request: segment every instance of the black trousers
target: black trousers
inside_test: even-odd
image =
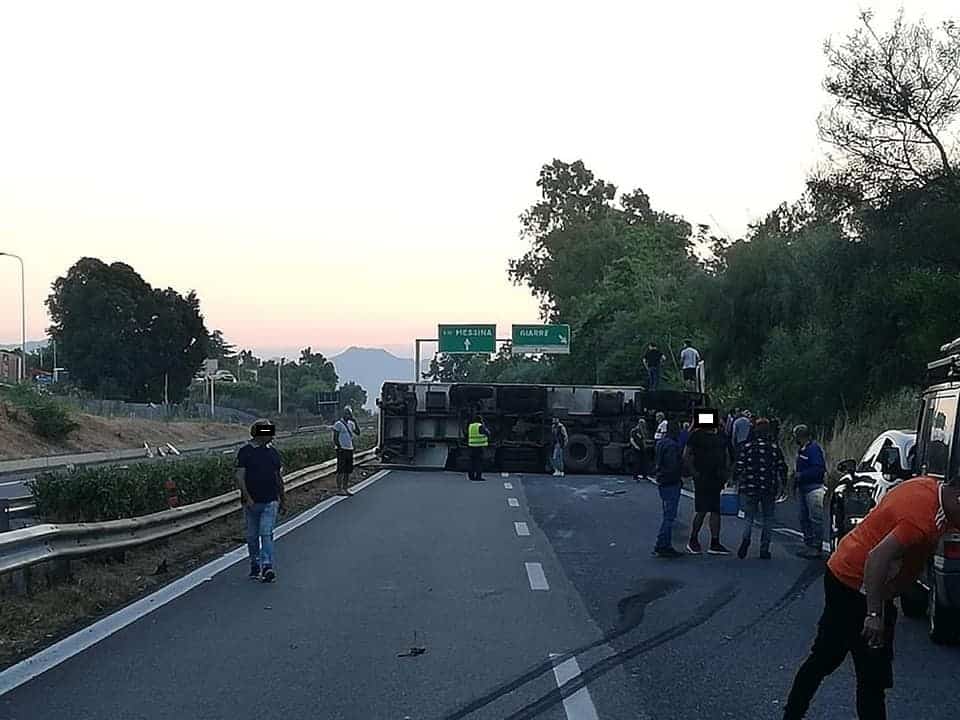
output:
[[[860,720],[886,720],[885,691],[893,686],[892,660],[893,656],[893,630],[896,620],[896,609],[892,603],[887,603],[884,612],[887,639],[883,648],[871,649],[861,635],[864,620],[866,616],[866,599],[864,595],[843,584],[827,569],[824,578],[825,605],[810,655],[797,672],[784,712],[784,720],[799,720],[803,718],[821,682],[842,664],[848,653],[852,655],[857,679],[857,713]]]
[[[468,474],[469,480],[482,480],[483,447],[470,447],[470,469]]]

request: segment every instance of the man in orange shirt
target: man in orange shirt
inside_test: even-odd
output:
[[[825,575],[825,605],[810,655],[797,672],[784,712],[784,720],[801,720],[822,680],[839,667],[849,652],[853,657],[857,681],[857,710],[860,720],[882,720],[886,718],[885,691],[892,687],[893,630],[897,612],[891,600],[919,579],[947,526],[960,526],[960,488],[942,483],[934,478],[924,477],[908,481],[889,492],[855,529],[845,536],[827,564]]]

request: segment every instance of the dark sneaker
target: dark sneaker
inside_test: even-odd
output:
[[[671,546],[654,550],[653,555],[660,558],[672,559],[682,557],[682,554],[676,550]]]
[[[272,567],[268,566],[264,568],[261,579],[263,583],[273,583],[276,578],[276,574]]]
[[[771,558],[771,554],[769,550],[761,550],[760,554],[759,555],[759,559],[764,560],[770,560]]]
[[[730,550],[725,547],[718,541],[712,541],[708,549],[708,554],[715,555],[729,555],[731,554]]]
[[[253,565],[250,569],[248,576],[249,579],[254,580],[258,580],[260,577],[260,569],[258,565]]]
[[[737,554],[738,558],[742,560],[746,558],[749,549],[750,543],[750,539],[743,539],[738,549]]]
[[[688,542],[686,548],[687,553],[692,554],[702,554],[702,547],[699,540],[691,538]]]

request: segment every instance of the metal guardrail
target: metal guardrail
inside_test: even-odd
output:
[[[0,534],[0,575],[52,560],[78,558],[104,552],[118,551],[159,540],[226,516],[239,510],[239,491],[235,490],[225,494],[199,502],[134,518],[92,523],[62,524],[44,524]],[[293,490],[328,475],[335,467],[336,461],[332,460],[293,472],[284,477],[285,490]],[[376,449],[357,453],[356,462],[366,462],[374,458]]]

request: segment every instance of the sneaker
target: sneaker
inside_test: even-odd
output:
[[[553,473],[553,477],[560,477],[561,475],[561,474],[559,470],[555,470]]]
[[[737,554],[738,558],[742,560],[746,558],[750,544],[750,539],[743,539],[738,549]]]
[[[565,472],[563,471],[560,472],[560,476],[561,478],[565,477]]]
[[[270,566],[266,566],[263,571],[261,581],[264,583],[273,583],[276,578],[276,574],[274,570]]]
[[[248,578],[252,580],[258,580],[260,577],[260,567],[257,565],[252,565],[248,574]]]
[[[771,554],[769,550],[761,550],[759,555],[759,559],[764,560],[770,560],[771,558]]]
[[[686,545],[686,549],[687,553],[692,554],[702,554],[702,547],[698,539],[691,538]]]
[[[730,550],[725,547],[718,541],[712,541],[708,549],[708,554],[715,555],[729,555],[731,554]]]
[[[671,546],[653,550],[653,556],[660,558],[672,559],[682,557],[682,553],[679,552]]]

